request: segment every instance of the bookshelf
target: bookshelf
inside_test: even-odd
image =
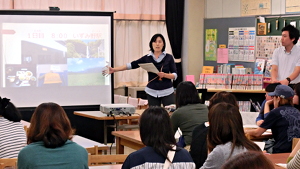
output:
[[[214,93],[222,91],[225,91],[235,93],[264,93],[265,95],[265,90],[246,90],[232,89],[208,89],[208,92]]]

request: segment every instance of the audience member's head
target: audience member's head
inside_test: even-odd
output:
[[[277,85],[280,85],[280,83],[270,83],[272,84],[268,84],[265,89],[266,93],[265,98],[266,96],[266,100],[272,100],[272,97],[268,95],[268,93],[273,92],[274,92]]]
[[[73,132],[70,122],[63,108],[57,104],[55,103],[41,103],[35,110],[31,119],[31,123],[30,127],[28,131],[28,136],[27,143],[29,144],[35,142],[42,141],[44,142],[44,146],[48,148],[54,148],[59,147],[65,144],[65,142],[69,139],[71,139]]]
[[[210,126],[208,130],[208,140],[207,138],[208,144],[208,150],[211,151],[218,145],[225,144],[228,142],[232,142],[232,149],[231,154],[236,146],[238,147],[242,146],[249,150],[253,150],[260,151],[260,148],[254,143],[248,139],[246,137],[244,132],[242,118],[238,107],[228,103],[223,102],[217,104],[212,107],[209,111],[208,117]]]
[[[293,98],[293,103],[294,105],[298,105],[299,106],[300,105],[299,102],[300,88],[300,82],[298,83],[294,86],[294,90],[295,94]]]
[[[176,89],[176,108],[177,108],[190,104],[194,104],[201,103],[200,99],[199,94],[195,86],[192,82],[188,81],[184,81],[179,83]]]
[[[275,169],[274,165],[262,152],[254,151],[247,151],[234,156],[225,163],[222,167],[222,169]]]
[[[274,107],[276,108],[280,106],[287,105],[293,105],[293,99],[295,92],[294,94],[294,90],[290,87],[286,85],[278,85],[275,89],[275,91],[273,92],[268,93],[269,96],[273,97]]]
[[[208,109],[210,110],[211,107],[218,103],[224,102],[229,103],[235,106],[239,107],[238,104],[236,97],[232,93],[224,91],[220,91],[222,92],[218,92],[213,95],[209,100],[209,104]]]
[[[170,118],[168,113],[165,109],[161,107],[154,106],[145,110],[142,114],[140,118],[139,124],[140,130],[140,136],[142,141],[144,145],[152,147],[159,154],[166,158],[167,156],[167,152],[172,149],[171,145],[176,145],[176,141],[174,137],[174,133],[171,124]]]
[[[20,122],[22,118],[20,113],[16,107],[10,102],[10,99],[5,98],[1,98],[0,96],[0,116],[2,116],[8,120],[11,121],[16,122]]]

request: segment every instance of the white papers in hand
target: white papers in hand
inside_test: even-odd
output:
[[[141,64],[138,64],[139,66],[149,72],[156,73],[158,73],[159,72],[157,68],[155,67],[153,63],[145,63]]]

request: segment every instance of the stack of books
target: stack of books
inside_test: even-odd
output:
[[[262,90],[263,88],[263,75],[261,74],[210,74],[200,74],[199,83],[198,87],[200,88],[213,89],[229,89],[248,90]]]

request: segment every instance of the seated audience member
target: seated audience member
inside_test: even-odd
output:
[[[24,130],[24,128],[21,122],[21,115],[19,111],[17,109],[10,101],[10,99],[4,98],[2,99],[0,96],[0,158],[17,158],[19,152],[22,148],[26,146],[26,134]]]
[[[257,118],[256,117],[256,122],[257,126],[260,126],[264,120],[264,119],[268,114],[269,113],[265,113],[264,108],[265,110],[265,105],[267,101],[272,100],[272,97],[267,94],[274,91],[277,85],[281,84],[279,83],[273,83],[271,84],[267,85],[265,89],[266,93],[265,95],[265,99],[261,105],[261,108]]]
[[[176,108],[177,108],[174,112],[171,117],[171,122],[173,127],[173,131],[176,132],[178,128],[179,127],[182,132],[182,138],[183,142],[180,142],[184,144],[183,145],[179,145],[180,147],[184,147],[188,150],[190,149],[190,145],[192,140],[192,132],[195,127],[196,126],[203,123],[208,121],[208,109],[206,105],[199,102],[201,102],[199,96],[199,94],[195,86],[192,82],[188,81],[184,81],[184,82],[179,83],[176,89],[176,100],[175,98]]]
[[[195,165],[191,157],[188,152],[184,149],[176,146],[176,142],[169,115],[164,108],[160,107],[153,106],[145,110],[141,115],[139,124],[140,130],[140,136],[143,144],[147,146],[130,154],[127,158],[122,166],[122,169],[140,168],[143,169],[162,168],[166,165],[170,164],[170,168],[191,169],[195,169]],[[171,155],[170,157],[170,152],[175,153],[173,161]]]
[[[45,169],[49,168],[62,169],[70,168],[75,169],[88,169],[88,154],[86,149],[69,140],[72,138],[73,131],[71,127],[70,122],[63,108],[55,103],[41,103],[35,110],[31,120],[31,124],[28,130],[28,137],[27,141],[28,145],[21,150],[18,156],[18,160],[17,164],[19,169]]]
[[[300,93],[300,83],[298,83],[294,86],[294,90],[295,94],[293,98],[293,102],[295,109],[296,107],[299,111],[300,109],[299,97]]]
[[[196,168],[200,168],[203,164],[205,161],[207,157],[207,145],[206,140],[207,136],[208,124],[203,123],[195,127],[192,133],[192,140],[190,149],[190,153],[196,165]],[[213,106],[218,103],[223,102],[229,103],[237,107],[238,109],[238,106],[236,98],[233,94],[225,91],[221,91],[214,94],[209,101],[210,103],[208,108],[210,109]]]
[[[246,133],[253,136],[259,136],[263,134],[268,128],[272,130],[273,137],[275,141],[273,145],[269,145],[267,149],[266,149],[268,153],[282,153],[291,152],[292,144],[292,139],[296,137],[300,137],[300,114],[299,110],[293,107],[293,100],[294,92],[292,88],[286,85],[278,85],[274,92],[269,93],[269,97],[270,96],[274,97],[272,101],[266,101],[268,102],[272,102],[273,106],[274,104],[274,109],[270,111],[270,107],[267,107],[271,105],[266,103],[266,107],[270,112],[266,118],[265,118],[263,123],[256,129],[252,130],[247,130]]]
[[[208,120],[209,118],[209,125],[207,141],[208,148],[209,154],[201,169],[219,168],[230,158],[240,153],[251,150],[256,151],[261,151],[259,147],[254,143],[248,139],[246,137],[244,132],[242,118],[238,108],[239,107],[223,102],[215,105],[209,109]]]
[[[275,167],[273,163],[261,152],[255,151],[246,151],[248,152],[244,152],[232,157],[222,166],[222,169],[275,169]]]
[[[287,165],[287,169],[299,169],[300,167],[300,141],[298,141],[298,142],[294,148],[289,156]]]

